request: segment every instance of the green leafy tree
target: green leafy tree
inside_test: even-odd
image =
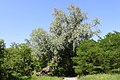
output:
[[[7,48],[6,50],[7,52],[5,53],[4,62],[3,66],[6,74],[6,79],[9,80],[14,80],[18,79],[17,80],[21,78],[23,76],[30,76],[32,73],[34,66],[33,67],[33,62],[31,54],[31,48],[30,48],[25,44],[19,44],[13,43],[10,48]]]
[[[115,32],[111,33],[108,33],[104,38],[99,41],[100,45],[104,50],[105,53],[108,53],[109,65],[110,69],[109,72],[114,73],[120,73],[120,32],[113,31]]]
[[[4,80],[5,74],[3,66],[4,60],[5,47],[5,45],[4,40],[0,39],[0,79],[3,79]]]
[[[120,34],[119,32],[116,32],[112,33],[108,33],[102,40],[102,38],[96,42],[93,40],[84,40],[80,41],[80,43],[77,47],[77,48],[76,52],[77,51],[76,55],[77,54],[73,59],[73,60],[76,64],[74,65],[75,71],[77,74],[82,75],[94,74],[103,73],[120,73],[120,41],[119,43],[120,39]]]
[[[99,43],[93,40],[82,40],[78,46],[77,49],[77,56],[74,57],[73,60],[76,64],[75,66],[74,64],[75,71],[77,74],[82,75],[94,74],[101,73],[106,73],[108,71],[109,67],[109,59],[106,57],[108,57],[107,53],[104,52],[103,48],[100,48]]]
[[[33,55],[34,53],[41,61],[42,59],[41,63],[46,63],[43,65],[47,65],[48,62],[51,67],[52,65],[52,74],[55,75],[59,75],[57,76],[63,75],[70,76],[74,74],[73,64],[74,66],[74,64],[71,58],[75,56],[76,54],[76,45],[80,43],[79,42],[80,40],[85,38],[88,39],[92,37],[93,35],[97,35],[99,33],[99,29],[95,30],[93,29],[99,24],[99,20],[98,19],[94,19],[93,22],[87,22],[87,17],[85,13],[83,13],[79,7],[76,7],[72,5],[68,7],[68,11],[69,13],[67,14],[61,10],[57,9],[54,9],[54,16],[52,24],[51,22],[50,33],[48,33],[42,29],[36,29],[32,32],[30,41],[31,47],[33,51]]]

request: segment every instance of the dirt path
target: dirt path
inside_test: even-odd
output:
[[[77,78],[75,77],[64,77],[64,79],[62,80],[77,80]]]

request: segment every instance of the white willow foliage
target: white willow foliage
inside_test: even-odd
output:
[[[40,28],[36,29],[32,31],[30,42],[31,40],[31,45],[30,46],[32,47],[33,53],[35,56],[39,56],[40,59],[41,57],[42,59],[43,55],[47,55],[50,51],[49,50],[51,46],[50,47],[51,44],[49,38],[50,40],[49,36],[50,37],[48,33],[42,29]]]
[[[69,13],[67,14],[61,10],[57,9],[54,9],[54,15],[53,13],[54,17],[53,22],[51,24],[50,31],[51,33],[49,34],[45,31],[41,29],[37,29],[33,30],[32,34],[31,35],[31,46],[33,50],[33,51],[35,54],[39,54],[40,57],[43,54],[48,54],[48,52],[51,56],[50,52],[52,52],[53,56],[52,59],[56,59],[55,60],[60,58],[59,54],[63,54],[58,52],[61,50],[63,50],[63,52],[66,48],[70,47],[72,51],[75,51],[76,44],[79,44],[79,41],[84,38],[88,38],[88,39],[92,37],[95,33],[96,36],[99,32],[99,29],[95,29],[94,32],[92,29],[98,25],[99,24],[100,24],[98,19],[94,19],[92,23],[86,22],[85,22],[87,18],[86,14],[81,11],[79,7],[76,7],[72,5],[71,5],[67,8]],[[69,46],[69,44],[71,44],[74,46]]]

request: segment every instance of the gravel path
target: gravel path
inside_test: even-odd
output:
[[[75,77],[64,77],[64,79],[62,80],[77,80],[77,78]]]

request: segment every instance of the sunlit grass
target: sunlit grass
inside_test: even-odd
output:
[[[95,74],[97,75],[92,75],[82,76],[79,78],[77,79],[80,80],[120,80],[120,74]],[[28,80],[63,80],[63,78],[62,77],[58,77],[44,76],[38,76],[40,77],[36,76],[32,76],[32,78]]]
[[[120,74],[99,74],[95,75],[89,75],[80,77],[79,80],[120,80]]]
[[[41,77],[35,76],[34,77],[33,76],[31,80],[64,80],[62,78],[56,77],[44,76],[39,76]]]

